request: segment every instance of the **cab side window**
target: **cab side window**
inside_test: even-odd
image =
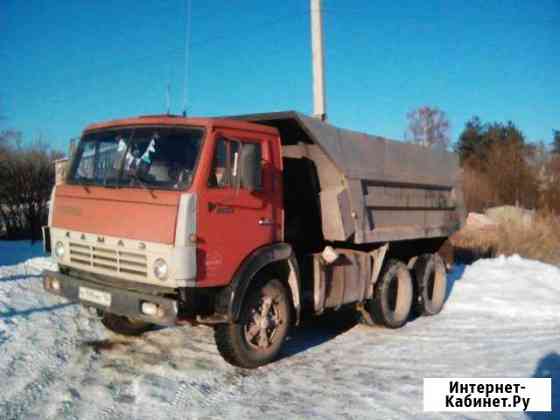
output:
[[[239,174],[239,168],[235,167],[239,164],[240,152],[240,148],[243,147],[243,142],[221,138],[216,141],[212,167],[208,181],[208,186],[211,188],[229,188],[237,186]],[[258,145],[259,151],[258,155],[260,160],[261,152],[261,144]],[[239,186],[243,189],[243,184]]]
[[[235,168],[239,147],[239,142],[225,139],[218,139],[215,148],[212,169],[208,181],[208,186],[212,188],[219,188],[234,187],[234,176],[237,172],[237,168]]]

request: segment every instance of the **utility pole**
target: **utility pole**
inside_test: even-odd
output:
[[[311,13],[312,49],[313,73],[314,116],[324,121],[327,119],[326,108],[325,88],[324,65],[323,40],[323,29],[321,5],[321,0],[310,0]]]

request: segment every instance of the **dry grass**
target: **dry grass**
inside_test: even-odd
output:
[[[517,254],[524,257],[553,264],[560,265],[560,218],[550,213],[541,212],[536,214],[531,223],[521,220],[503,219],[494,227],[486,227],[477,229],[466,227],[451,238],[451,242],[455,249],[458,258],[469,259],[499,255],[510,255]]]
[[[495,250],[496,254],[510,255],[515,254],[528,258],[538,260],[549,263],[560,265],[560,221],[558,217],[550,214],[542,213],[536,215],[532,224],[525,224],[521,222],[511,222],[498,225],[498,241]]]
[[[474,228],[465,227],[450,238],[452,245],[456,248],[476,250],[479,254],[485,254],[493,251],[498,243],[498,229],[487,227],[478,229]]]

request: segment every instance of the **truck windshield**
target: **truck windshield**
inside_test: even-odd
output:
[[[109,130],[87,134],[81,138],[67,181],[72,184],[93,185],[116,187],[179,189],[187,187],[192,181],[203,137],[203,130],[195,128],[155,127],[132,128]]]

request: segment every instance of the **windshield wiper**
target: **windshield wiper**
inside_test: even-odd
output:
[[[132,180],[136,181],[140,184],[142,188],[148,191],[152,197],[152,198],[156,198],[156,196],[151,188],[149,188],[147,184],[141,179],[141,177],[135,174],[131,174],[129,175]]]
[[[90,193],[90,190],[86,182],[81,177],[77,177],[72,180],[76,182],[76,183],[84,188],[87,193]]]

